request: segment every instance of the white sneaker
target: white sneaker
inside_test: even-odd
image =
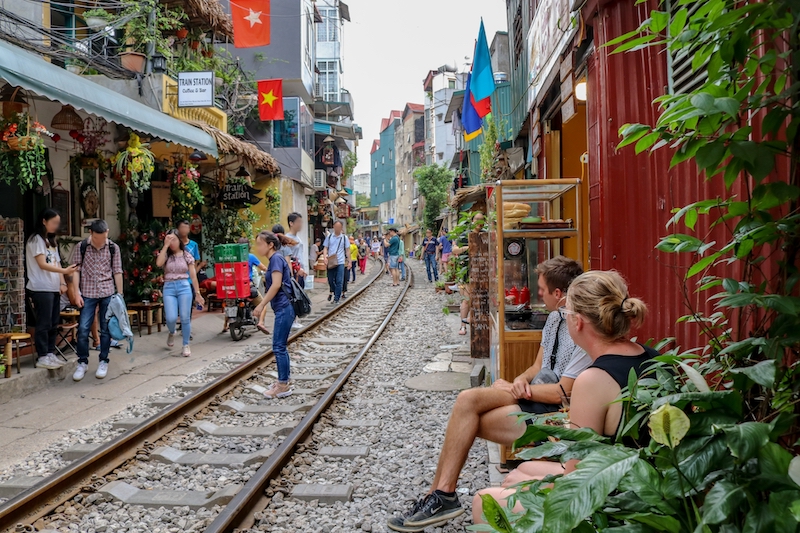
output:
[[[84,377],[88,368],[88,363],[79,363],[73,375],[73,381],[81,381]]]
[[[38,358],[36,366],[42,368],[50,370],[51,369],[58,369],[61,365],[57,364],[56,362],[52,360],[51,356],[49,354],[45,356]]]
[[[48,353],[47,356],[53,364],[55,364],[59,366],[60,367],[65,365],[67,361],[63,361],[56,356],[56,355],[52,353]]]
[[[300,321],[295,320],[292,325],[292,329],[302,329],[302,324],[298,322]]]
[[[173,347],[174,345],[174,333],[168,333],[167,342],[167,346],[169,347]]]
[[[108,369],[108,363],[106,362],[101,361],[99,364],[98,368],[95,375],[97,379],[102,379],[106,377]]]
[[[189,345],[184,345],[181,353],[183,357],[187,357],[191,356],[191,351]]]

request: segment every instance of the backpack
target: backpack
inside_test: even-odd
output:
[[[281,284],[283,290],[286,294],[292,306],[297,317],[301,318],[311,313],[311,301],[295,279],[291,277],[291,293],[283,282]]]
[[[89,238],[81,241],[80,246],[81,266],[83,264],[85,253],[89,245]],[[111,265],[112,271],[113,273],[113,262],[116,251],[116,247],[113,242],[109,240],[109,246]],[[116,282],[113,287],[116,294]]]

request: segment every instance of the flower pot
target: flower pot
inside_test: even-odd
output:
[[[84,68],[78,65],[66,65],[66,70],[74,74],[80,75]]]
[[[136,52],[128,52],[124,52],[119,55],[122,67],[133,72],[143,73],[146,62],[146,55]]]
[[[177,30],[176,35],[178,39],[184,39],[188,36],[189,30],[185,28],[180,28],[182,29]]]
[[[107,20],[101,17],[86,17],[84,20],[88,28],[93,30],[97,30],[105,28],[108,24]]]
[[[191,41],[190,44],[190,46],[192,50],[196,50],[198,49],[200,45],[200,41]]]

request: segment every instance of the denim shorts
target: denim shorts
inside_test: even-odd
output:
[[[399,256],[397,255],[391,255],[387,258],[389,259],[389,268],[392,269],[397,269],[399,264],[399,260],[398,262]]]

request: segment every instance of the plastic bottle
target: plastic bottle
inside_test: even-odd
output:
[[[519,298],[519,291],[516,286],[512,286],[511,290],[509,292],[509,296],[512,296],[513,298],[512,300],[513,304],[518,304],[520,303]]]
[[[527,286],[526,286],[520,291],[519,302],[520,304],[524,304],[528,305],[530,302],[530,292]]]

